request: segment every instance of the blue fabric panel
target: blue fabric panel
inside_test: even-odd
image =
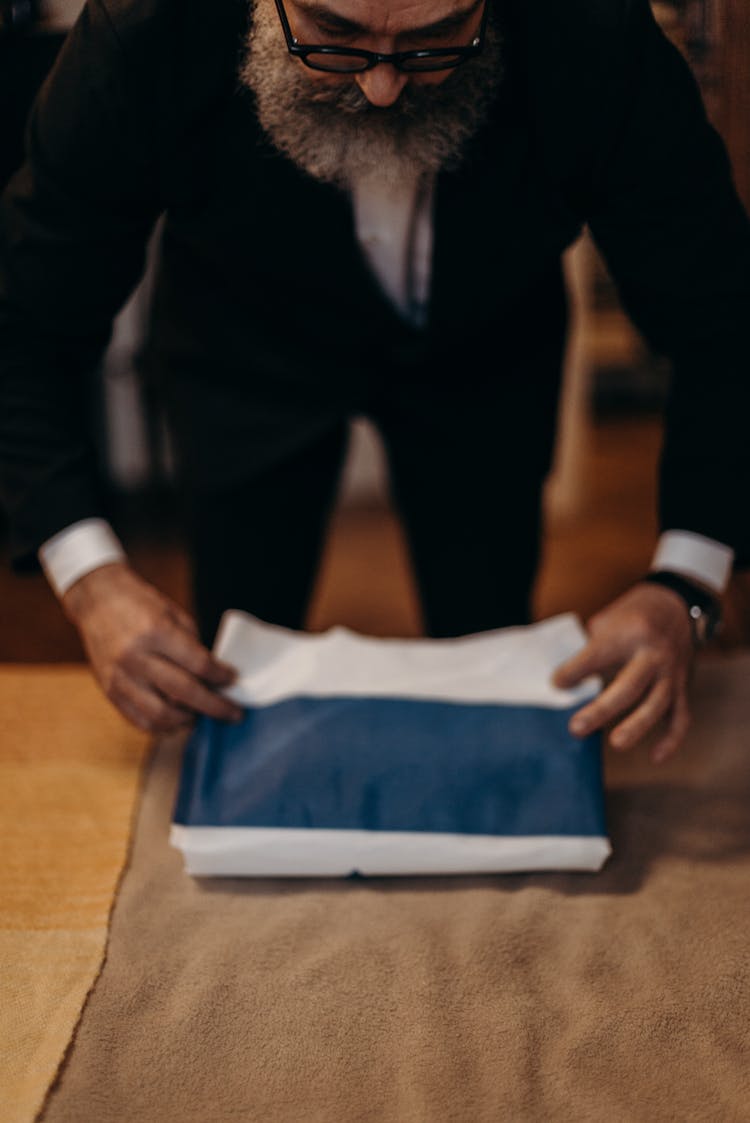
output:
[[[201,718],[186,745],[174,821],[187,826],[316,828],[440,832],[492,835],[606,836],[600,734],[579,742],[566,731],[572,711],[538,707],[361,697],[298,697],[246,711],[245,721],[236,726]]]

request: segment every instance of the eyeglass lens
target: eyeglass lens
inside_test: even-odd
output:
[[[367,69],[369,64],[367,59],[358,55],[334,54],[313,51],[308,53],[303,57],[306,64],[315,69],[344,73],[352,73],[361,72]],[[420,57],[403,59],[398,62],[398,69],[414,72],[422,72],[453,68],[463,61],[464,56],[460,54],[453,55]]]

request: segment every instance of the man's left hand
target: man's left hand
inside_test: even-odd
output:
[[[611,747],[621,750],[631,749],[658,728],[661,733],[651,749],[651,760],[658,764],[675,752],[684,738],[690,723],[688,688],[694,653],[691,625],[684,600],[671,590],[642,581],[592,617],[587,623],[589,642],[581,651],[558,668],[552,681],[560,688],[573,687],[588,676],[601,675],[607,683],[597,698],[576,712],[570,723],[571,734],[583,737],[613,723],[609,737]]]

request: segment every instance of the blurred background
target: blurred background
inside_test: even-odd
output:
[[[567,253],[565,263],[574,312],[566,363],[555,464],[547,485],[544,557],[536,589],[536,617],[573,610],[585,618],[634,581],[649,565],[656,539],[656,470],[661,440],[661,409],[670,372],[667,364],[653,355],[621,309],[610,276],[586,232]],[[140,393],[139,346],[154,257],[153,243],[144,275],[115,322],[112,338],[95,377],[101,470],[112,495],[115,525],[138,572],[189,608],[189,568],[172,504],[169,436]],[[373,635],[418,635],[421,627],[419,606],[404,540],[389,500],[387,473],[378,436],[362,418],[353,421],[349,456],[308,623],[315,631],[339,622]],[[727,143],[741,197],[750,210],[750,4],[745,0],[651,0],[656,17],[689,62],[700,84],[709,115]],[[22,161],[24,125],[30,104],[82,6],[81,0],[0,0],[0,190]],[[0,661],[35,662],[79,661],[84,657],[75,630],[66,622],[42,574],[13,576],[8,561],[6,527],[0,510]],[[750,644],[750,578],[737,574],[727,597],[727,616],[719,644],[729,648]]]

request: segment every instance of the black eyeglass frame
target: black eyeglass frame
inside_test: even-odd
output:
[[[421,73],[454,68],[482,52],[484,43],[490,0],[484,0],[484,10],[477,34],[469,45],[443,48],[429,48],[384,54],[363,49],[324,45],[302,44],[297,41],[292,32],[282,0],[275,0],[276,6],[290,55],[297,57],[309,68],[328,73],[362,73],[382,63],[389,63],[398,70],[408,73]],[[322,66],[308,60],[311,54],[355,57],[363,60],[365,65],[348,70],[339,68]],[[409,61],[435,59],[437,66],[409,67]],[[436,62],[450,57],[451,61]]]

